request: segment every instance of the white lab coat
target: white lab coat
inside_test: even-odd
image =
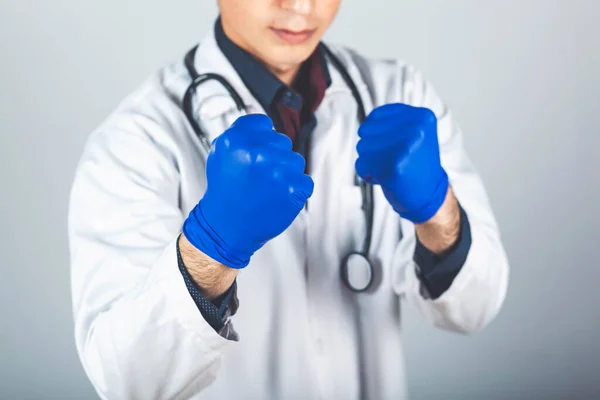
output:
[[[406,398],[400,315],[401,299],[414,303],[433,325],[452,331],[473,333],[488,324],[499,311],[507,288],[508,266],[498,230],[481,182],[463,148],[462,135],[451,114],[418,71],[401,61],[373,61],[345,48],[332,46],[357,84],[367,110],[386,103],[399,102],[432,108],[439,118],[440,157],[456,196],[469,216],[473,242],[465,264],[451,286],[439,299],[431,300],[421,293],[412,258],[415,245],[414,226],[394,213],[378,187],[375,191],[375,218],[371,257],[383,267],[383,282],[374,294],[350,295],[339,279],[340,259],[361,246],[366,229],[359,188],[354,185],[357,133],[356,103],[338,71],[331,66],[332,83],[316,113],[318,123],[311,142],[310,163],[315,189],[307,207],[286,231],[259,250],[238,277],[239,310],[231,320],[240,338],[238,342],[222,337],[209,326],[190,297],[177,264],[175,242],[186,216],[202,197],[205,187],[205,152],[181,110],[181,101],[190,80],[181,60],[157,72],[123,103],[89,138],[74,178],[69,213],[69,224],[76,345],[87,374],[102,399],[359,399],[361,387],[368,400]],[[211,140],[225,130],[239,115],[232,100],[219,84],[210,81],[196,91],[195,110]],[[264,112],[217,46],[212,32],[201,43],[194,62],[198,72],[217,72],[234,85],[251,112]]]

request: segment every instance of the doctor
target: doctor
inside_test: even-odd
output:
[[[435,327],[466,334],[482,329],[496,316],[504,300],[509,270],[498,229],[481,182],[463,148],[461,131],[447,108],[421,74],[403,61],[369,59],[347,48],[325,45],[319,41],[337,13],[340,0],[219,0],[221,17],[195,50],[150,77],[90,136],[76,173],[70,200],[69,223],[76,344],[85,371],[102,399],[396,399],[406,397],[401,332],[400,300],[412,302]],[[193,75],[218,74],[200,85],[192,85]],[[347,263],[348,254],[361,254]]]

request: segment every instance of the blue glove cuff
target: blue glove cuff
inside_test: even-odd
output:
[[[431,201],[425,206],[418,210],[403,212],[396,210],[400,216],[416,224],[424,223],[433,217],[444,203],[448,189],[449,183],[447,173],[442,168],[442,175],[434,192],[431,197]]]
[[[226,244],[222,238],[211,228],[203,214],[200,206],[198,204],[190,213],[183,226],[183,233],[189,242],[200,251],[217,261],[228,267],[236,269],[241,269],[247,266],[253,253],[249,254],[240,254],[239,252],[235,255],[228,251]]]

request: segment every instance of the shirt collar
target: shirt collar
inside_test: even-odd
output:
[[[266,111],[274,104],[280,91],[287,86],[268,70],[264,65],[248,52],[238,46],[226,36],[221,23],[221,18],[219,17],[216,22],[214,28],[215,38],[218,46],[234,68],[246,86]],[[319,57],[320,65],[322,69],[326,87],[331,86],[331,79],[328,68],[324,49],[322,44],[318,44],[317,48],[309,60],[313,57]]]

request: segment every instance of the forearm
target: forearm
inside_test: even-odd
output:
[[[405,277],[406,281],[402,287],[408,289],[403,293],[408,301],[415,305],[435,326],[455,332],[470,333],[478,331],[488,325],[498,313],[506,294],[508,279],[508,265],[505,252],[496,231],[474,217],[470,227],[470,233],[474,238],[466,260],[448,288],[444,291],[440,297],[432,298],[423,294],[424,284],[418,268],[411,267],[405,269]],[[405,258],[409,255],[399,254],[395,264],[401,267],[411,262]],[[410,236],[403,248],[411,248],[414,244],[415,240],[414,236]],[[435,273],[428,283],[437,278],[441,274]]]
[[[470,224],[466,213],[461,207],[454,196],[452,189],[448,188],[441,207],[430,220],[422,224],[416,224],[415,229],[417,236],[417,241],[414,254],[414,260],[417,264],[418,274],[422,284],[426,290],[428,298],[437,299],[448,290],[461,270],[468,256],[471,245]]]
[[[199,250],[192,245],[182,233],[179,238],[179,246],[183,262],[191,277],[196,283],[201,291],[203,296],[208,300],[214,300],[223,294],[231,287],[237,276],[238,270],[233,268],[228,267],[216,261]]]
[[[415,229],[420,242],[428,249],[437,255],[441,255],[455,244],[459,237],[460,233],[460,211],[458,202],[455,197],[451,187],[449,187],[443,204],[433,217],[425,223],[415,225]]]

